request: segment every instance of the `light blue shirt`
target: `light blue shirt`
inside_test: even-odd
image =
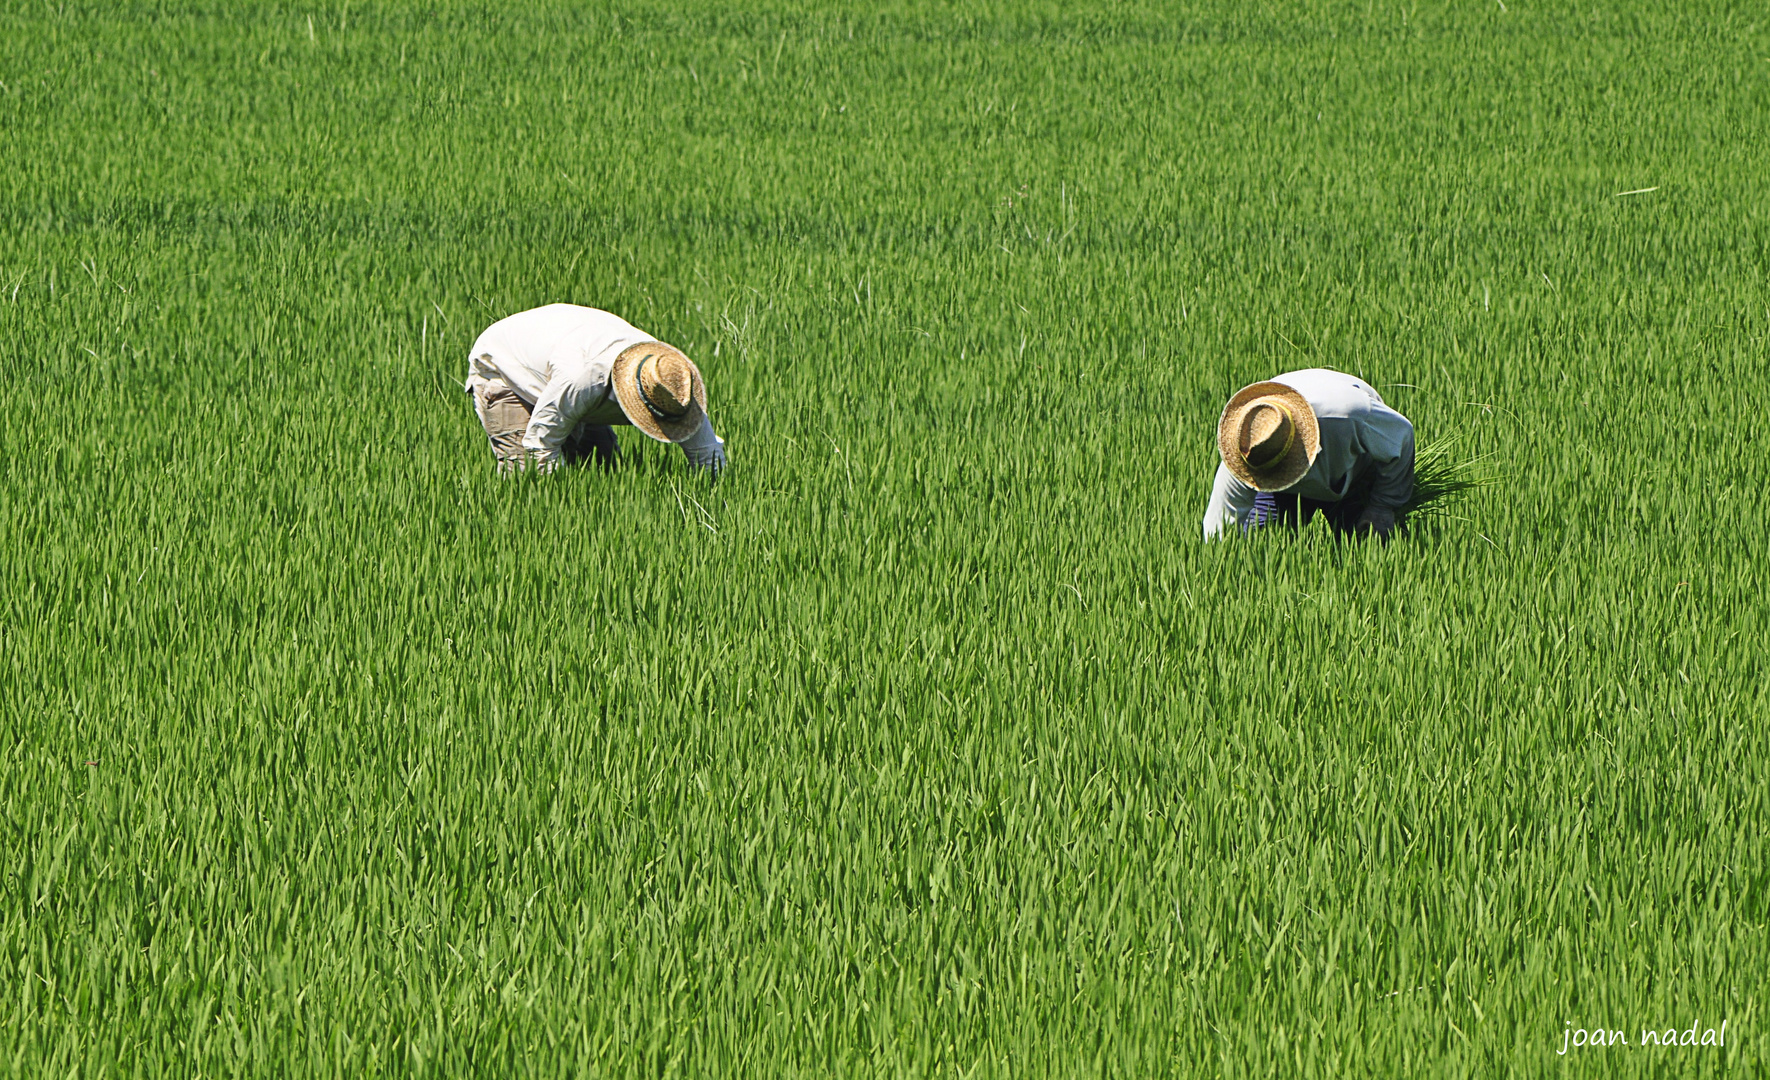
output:
[[[1320,433],[1321,447],[1308,472],[1285,492],[1321,502],[1338,502],[1355,482],[1370,474],[1373,481],[1368,503],[1398,511],[1411,498],[1414,481],[1415,437],[1411,421],[1386,405],[1374,389],[1357,377],[1319,367],[1286,373],[1272,379],[1293,388],[1307,400],[1316,417]],[[1229,528],[1240,528],[1250,516],[1256,492],[1219,463],[1209,504],[1202,523],[1205,540],[1213,539]]]

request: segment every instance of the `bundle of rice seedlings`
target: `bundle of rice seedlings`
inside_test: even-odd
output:
[[[1450,513],[1462,499],[1474,490],[1492,483],[1494,479],[1483,467],[1479,459],[1465,459],[1456,454],[1459,438],[1452,436],[1425,443],[1416,453],[1414,492],[1401,514],[1402,520],[1416,524],[1456,516]]]

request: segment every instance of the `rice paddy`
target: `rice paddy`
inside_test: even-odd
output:
[[[29,4],[0,1],[0,339],[7,375],[0,486],[0,1067],[17,1076],[927,1076],[1754,1075],[1769,1059],[1765,530],[1770,19],[1751,4],[885,4],[866,13],[817,4]],[[715,483],[686,472],[679,453],[622,430],[623,467],[500,479],[461,385],[473,336],[501,315],[559,299],[613,309],[696,359],[733,467]],[[1414,421],[1448,495],[1395,543],[1336,544],[1325,528],[1201,544],[1218,409],[1244,383],[1312,365],[1358,373]],[[1643,1033],[1695,1026],[1694,1046],[1643,1045]]]

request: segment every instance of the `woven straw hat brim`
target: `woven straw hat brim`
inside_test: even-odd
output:
[[[1318,421],[1306,398],[1292,387],[1278,382],[1268,381],[1253,384],[1237,392],[1226,405],[1220,419],[1217,438],[1220,455],[1225,465],[1236,478],[1259,492],[1280,492],[1293,486],[1305,476],[1320,451],[1320,434]],[[1291,446],[1279,460],[1258,470],[1251,468],[1242,457],[1238,440],[1243,415],[1261,401],[1276,399],[1285,406],[1297,430]]]
[[[706,396],[703,379],[697,367],[675,348],[660,342],[648,342],[629,347],[617,357],[611,375],[618,403],[631,424],[655,440],[674,443],[686,440],[698,431],[706,417]],[[656,357],[668,353],[679,357],[689,366],[692,387],[689,407],[680,418],[659,419],[651,413],[635,379],[637,368],[648,356]]]

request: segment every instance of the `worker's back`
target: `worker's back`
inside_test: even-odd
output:
[[[607,311],[579,305],[556,303],[513,314],[489,326],[476,341],[471,354],[472,372],[486,379],[501,379],[532,407],[555,376],[555,367],[566,363],[604,361],[596,374],[603,376],[621,350],[632,344],[652,340],[651,336]]]

